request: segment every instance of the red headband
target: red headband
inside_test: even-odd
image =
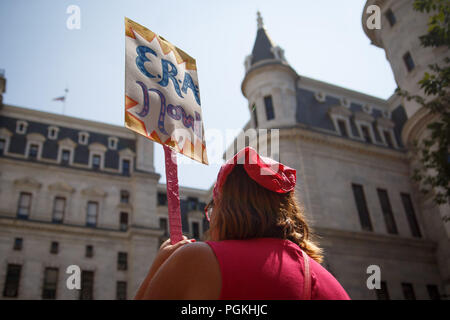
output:
[[[237,164],[242,164],[249,177],[251,178],[261,186],[276,193],[286,193],[291,191],[294,189],[296,182],[296,170],[277,162],[271,158],[261,157],[252,147],[246,147],[240,151],[232,158],[222,165],[218,175],[217,181],[214,187],[213,194],[213,198],[216,198],[225,182],[227,177],[236,165]]]

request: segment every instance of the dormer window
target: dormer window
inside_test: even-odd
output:
[[[101,156],[99,155],[93,155],[92,160],[92,168],[95,170],[99,170],[101,166]]]
[[[78,135],[78,143],[82,145],[87,145],[88,143],[89,137],[89,133],[85,132],[79,132]]]
[[[118,142],[118,138],[114,137],[109,137],[108,140],[108,148],[112,150],[117,150]]]
[[[66,149],[63,149],[61,155],[61,164],[65,165],[69,165],[70,163],[71,151]]]
[[[48,139],[55,140],[57,139],[59,131],[59,128],[54,126],[50,126],[48,129]]]
[[[386,143],[390,148],[394,148],[393,140],[391,134],[391,132],[386,130],[383,130],[383,135]]]
[[[346,121],[342,119],[338,119],[337,122],[338,126],[341,136],[345,137],[349,137],[349,134],[348,134]]]
[[[30,144],[28,152],[28,158],[31,159],[36,160],[38,156],[39,150],[39,145],[35,144]]]
[[[19,134],[25,134],[27,130],[28,124],[27,122],[22,120],[18,120],[16,124],[16,133]]]

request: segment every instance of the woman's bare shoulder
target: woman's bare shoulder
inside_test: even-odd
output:
[[[153,297],[159,299],[218,299],[220,295],[221,285],[221,276],[219,264],[214,253],[207,243],[201,242],[193,242],[185,245],[175,251],[163,265],[156,276],[160,281],[156,280],[153,284],[157,286],[157,292],[166,292],[171,296],[159,297]],[[169,278],[178,289],[162,288],[159,286],[167,286]]]

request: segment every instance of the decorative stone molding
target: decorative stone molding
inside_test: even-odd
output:
[[[31,133],[27,135],[27,140],[29,140],[35,142],[45,142],[46,138],[42,134],[38,133]]]
[[[374,121],[374,117],[369,114],[368,114],[364,112],[358,111],[359,112],[355,112],[354,115],[355,120],[359,121],[368,122],[369,124],[373,122]]]
[[[328,112],[331,115],[329,116],[337,115],[349,118],[352,114],[352,112],[347,108],[341,105],[339,106],[335,106],[330,108]]]
[[[363,112],[368,113],[366,114],[371,114],[373,110],[373,107],[371,105],[367,104],[363,105],[362,108]]]
[[[103,153],[107,151],[107,146],[106,148],[103,144],[95,142],[95,143],[90,144],[88,148],[91,152],[95,151]]]
[[[77,144],[72,140],[70,138],[66,138],[58,141],[58,145],[61,147],[66,147],[71,149],[75,148]]]
[[[322,91],[319,91],[315,92],[314,96],[316,100],[317,101],[322,103],[326,101],[326,96],[324,92]]]
[[[65,182],[57,182],[50,185],[49,185],[48,189],[51,191],[59,192],[60,191],[70,193],[72,193],[76,190]]]
[[[347,108],[350,108],[351,103],[349,99],[345,97],[341,97],[343,98],[340,98],[340,105]]]
[[[42,185],[42,184],[35,179],[30,177],[26,177],[22,178],[14,180],[14,185],[17,187],[26,187],[34,189],[40,189]]]
[[[9,147],[10,143],[10,138],[13,134],[12,132],[5,128],[1,128],[0,131],[0,139],[2,139],[6,142],[4,142],[3,150],[3,154],[8,154]]]
[[[29,155],[30,148],[33,144],[38,146],[38,150],[37,154],[36,159],[40,160],[42,155],[43,145],[46,139],[42,134],[36,133],[31,133],[27,135],[27,145],[26,143],[25,154],[27,158]]]
[[[81,194],[87,196],[101,198],[106,197],[107,193],[104,191],[96,187],[88,187],[90,188],[86,188],[81,191]]]

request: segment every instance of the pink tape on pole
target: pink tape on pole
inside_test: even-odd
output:
[[[163,145],[165,156],[166,183],[167,193],[168,206],[169,226],[169,230],[170,234],[171,244],[175,244],[183,239],[182,234],[181,214],[180,209],[180,205],[179,190],[177,172],[177,162],[176,155],[170,148],[165,145]]]

